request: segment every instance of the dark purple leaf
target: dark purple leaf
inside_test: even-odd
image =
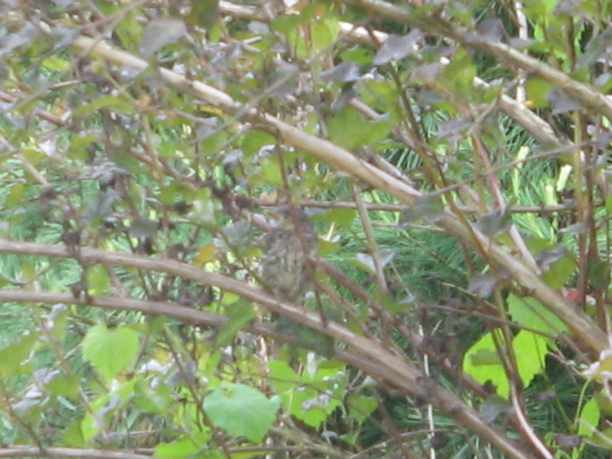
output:
[[[580,103],[575,99],[567,94],[559,88],[554,88],[556,89],[551,90],[546,97],[547,102],[549,102],[551,106],[553,115],[564,113],[571,111],[580,109],[581,107]]]
[[[140,47],[140,54],[144,57],[150,57],[166,45],[177,42],[187,34],[187,29],[185,24],[182,20],[171,18],[154,19],[148,23],[145,29]]]
[[[537,264],[545,271],[548,269],[549,265],[563,258],[567,253],[567,249],[563,247],[558,247],[551,250],[542,250],[538,255],[536,259]]]
[[[488,423],[492,423],[502,415],[507,414],[511,411],[511,406],[508,401],[496,395],[492,395],[487,398],[481,405],[481,421]]]
[[[409,80],[410,82],[419,81],[427,82],[434,81],[439,72],[442,67],[442,64],[438,62],[434,62],[418,66],[414,68],[410,76]]]
[[[401,60],[418,49],[418,45],[424,36],[420,30],[414,29],[408,34],[404,36],[390,35],[378,51],[373,61],[373,65],[382,65],[392,61]]]
[[[507,36],[501,20],[495,19],[486,19],[479,23],[475,32],[468,32],[467,37],[468,41],[477,42],[477,41],[498,42],[502,40]]]
[[[450,137],[459,134],[473,126],[473,121],[472,117],[468,116],[462,116],[462,117],[446,121],[440,124],[437,136],[438,139]]]
[[[582,440],[580,436],[574,435],[556,434],[553,436],[559,447],[565,449],[572,449],[577,447],[581,445]]]
[[[133,221],[129,229],[129,233],[130,237],[141,238],[154,236],[159,226],[159,222],[157,221],[142,218],[138,218]]]
[[[469,284],[468,288],[468,292],[473,293],[480,298],[486,299],[490,297],[493,293],[494,289],[498,282],[498,278],[489,274],[479,274],[471,278]]]
[[[401,218],[403,222],[411,222],[420,219],[424,219],[434,223],[440,219],[444,211],[444,206],[439,195],[424,195],[414,201],[408,209],[403,212]]]
[[[321,81],[329,84],[339,82],[353,82],[359,80],[360,76],[359,71],[359,66],[352,62],[345,62],[340,64],[329,70],[322,72],[320,76]]]
[[[503,232],[507,231],[512,223],[511,215],[509,205],[504,210],[495,210],[483,216],[475,225],[481,232],[490,237]]]

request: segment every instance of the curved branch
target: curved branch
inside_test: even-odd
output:
[[[138,454],[125,451],[116,451],[93,449],[65,448],[55,447],[49,447],[41,448],[26,446],[13,445],[9,446],[4,446],[0,447],[0,458],[36,457],[67,458],[107,459],[150,459],[151,455]]]
[[[218,287],[256,302],[270,309],[329,336],[348,346],[354,355],[350,363],[369,373],[383,378],[403,392],[411,394],[424,400],[446,413],[460,425],[467,427],[487,441],[495,445],[511,457],[520,459],[529,455],[496,428],[482,421],[479,414],[467,405],[458,397],[427,378],[413,365],[397,354],[388,351],[377,342],[357,335],[339,324],[329,321],[325,327],[318,314],[297,307],[289,303],[279,301],[270,295],[244,283],[218,274],[210,273],[178,261],[169,259],[155,259],[137,255],[103,251],[99,249],[80,248],[79,255],[83,261],[111,265],[118,265],[173,274],[193,281]],[[73,258],[71,252],[64,246],[36,243],[9,241],[0,239],[0,253],[45,256],[60,258]],[[214,317],[191,309],[174,305],[168,305],[164,308],[158,303],[133,300],[120,300],[126,307],[133,310],[138,306],[144,307],[153,313],[162,313],[168,315],[171,310],[191,321],[202,319],[211,321]],[[91,299],[106,307],[113,307],[105,299]],[[55,294],[39,294],[42,301],[49,301]],[[35,295],[30,292],[13,292],[13,299],[19,295]],[[11,292],[2,292],[1,298],[8,299]],[[69,295],[64,295],[59,302],[67,302]],[[77,303],[84,300],[73,299],[68,302]]]
[[[520,68],[532,75],[537,75],[576,99],[586,108],[594,110],[612,120],[612,100],[593,87],[572,78],[563,72],[504,43],[475,37],[474,32],[444,20],[436,15],[411,15],[409,8],[397,6],[381,0],[335,0],[338,2],[357,6],[369,12],[374,16],[387,19],[429,32],[440,34],[459,42],[471,49],[481,51],[496,58],[507,66]]]
[[[183,92],[216,106],[227,113],[253,122],[275,135],[284,143],[307,152],[342,171],[362,180],[372,186],[390,194],[402,202],[410,204],[423,195],[404,182],[381,170],[331,142],[307,133],[271,115],[253,107],[243,107],[237,103],[226,93],[198,81],[192,81],[168,69],[160,68],[160,75],[167,84]],[[543,282],[539,276],[509,253],[471,225],[466,220],[446,211],[437,223],[450,234],[469,246],[473,247],[494,264],[503,268],[546,307],[552,311],[576,334],[577,338],[597,353],[607,348],[607,340],[605,335],[583,311],[576,310],[572,303]],[[93,52],[114,63],[142,70],[148,68],[148,63],[126,52],[120,51],[101,41],[80,35],[72,44],[83,51]],[[397,9],[391,5],[384,4],[386,8]],[[384,2],[364,2],[378,5]]]

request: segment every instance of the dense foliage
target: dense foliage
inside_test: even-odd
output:
[[[323,0],[270,2],[57,0],[44,2],[0,1],[0,45],[0,317],[0,456],[163,458],[339,457],[607,457],[611,450],[609,372],[610,239],[607,165],[612,109],[610,69],[612,3],[608,0],[438,1]],[[315,275],[305,297],[280,298],[261,266],[279,205],[289,204],[295,232],[304,239],[295,213],[304,208],[319,238],[316,258],[306,258]]]

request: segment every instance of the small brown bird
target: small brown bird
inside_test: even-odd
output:
[[[318,252],[317,235],[315,229],[302,208],[288,205],[280,205],[275,213],[282,219],[265,237],[263,250],[261,280],[265,289],[282,300],[296,303],[300,301],[311,286],[314,278],[314,258]]]

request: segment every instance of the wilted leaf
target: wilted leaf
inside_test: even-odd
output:
[[[183,20],[172,18],[162,18],[150,21],[147,25],[143,35],[140,47],[140,54],[144,57],[150,57],[166,45],[172,43],[176,42],[187,35],[187,29]]]

